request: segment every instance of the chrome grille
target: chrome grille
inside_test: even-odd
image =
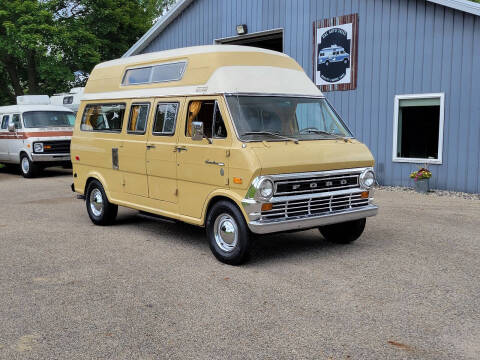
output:
[[[261,212],[261,220],[273,220],[312,216],[321,215],[349,209],[367,206],[369,202],[369,198],[362,198],[361,193],[350,193],[348,194],[343,194],[320,197],[297,200],[291,200],[273,203],[272,210],[264,211]]]
[[[275,181],[275,196],[292,195],[327,192],[355,188],[359,186],[359,173],[346,173],[348,174],[327,175],[296,179],[280,180]]]

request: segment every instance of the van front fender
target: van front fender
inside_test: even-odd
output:
[[[239,190],[225,189],[219,189],[210,193],[207,198],[204,206],[202,211],[201,222],[200,226],[204,226],[206,221],[206,217],[211,206],[218,200],[225,199],[230,201],[237,205],[243,215],[246,222],[248,222],[247,214],[244,209],[242,205],[242,201],[246,195],[242,193],[246,191],[241,189],[238,193]]]

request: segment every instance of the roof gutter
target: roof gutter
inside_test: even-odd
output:
[[[181,12],[187,8],[194,0],[178,0],[174,5],[168,12],[164,15],[142,36],[121,58],[132,56],[138,54],[145,48],[173,21],[179,16]]]
[[[430,2],[438,4],[446,7],[450,7],[451,8],[478,16],[480,16],[480,4],[472,1],[466,0],[427,0]]]

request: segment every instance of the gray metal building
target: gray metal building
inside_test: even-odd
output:
[[[480,193],[480,5],[466,0],[179,0],[124,56],[175,48],[216,43],[241,44],[268,48],[284,52],[294,58],[320,87],[347,123],[356,137],[367,144],[375,156],[378,179],[381,184],[411,186],[410,172],[427,163],[433,173],[432,188]],[[320,59],[329,48],[321,43],[332,34],[343,34],[342,25],[349,29],[342,39],[346,41],[343,47],[348,57],[343,67],[332,56],[329,64]],[[326,74],[340,68],[340,76],[334,77]],[[329,45],[339,41],[329,39]]]

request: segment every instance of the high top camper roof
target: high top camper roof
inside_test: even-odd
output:
[[[157,96],[178,96],[212,94],[237,93],[283,94],[309,96],[323,96],[319,90],[307,76],[299,64],[287,55],[278,52],[246,46],[212,45],[177,49],[146,54],[104,62],[94,68],[86,85],[83,100],[134,98]]]

